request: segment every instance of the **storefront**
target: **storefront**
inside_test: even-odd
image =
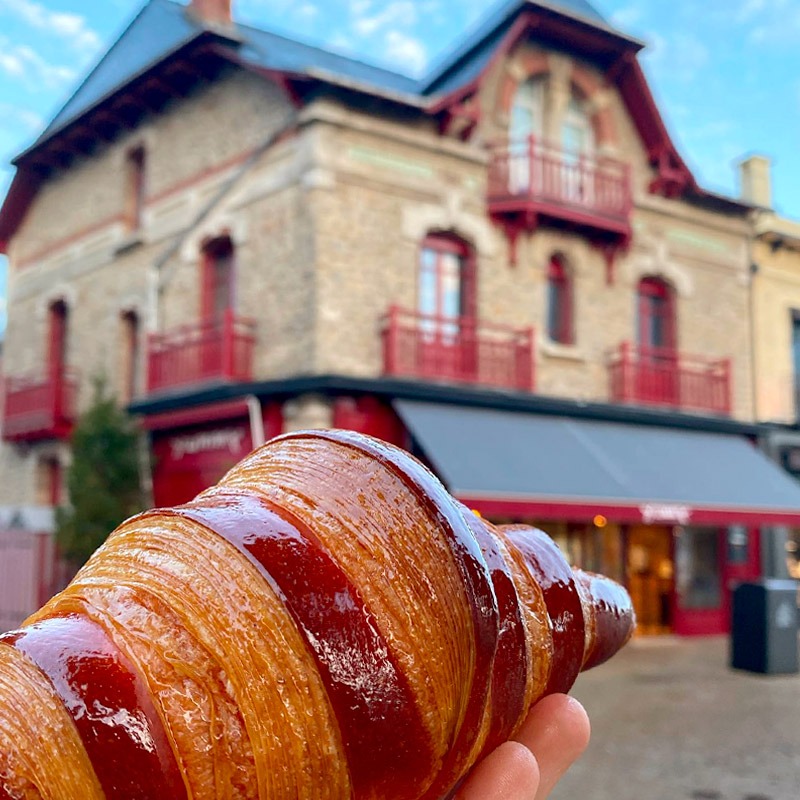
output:
[[[732,589],[740,582],[761,575],[761,536],[769,536],[773,526],[800,525],[800,486],[761,453],[749,439],[739,435],[659,426],[563,417],[397,400],[394,406],[410,432],[420,455],[434,468],[455,495],[488,518],[501,522],[526,522],[545,529],[576,565],[613,576],[628,587],[637,610],[640,634],[718,634],[728,632]]]
[[[244,399],[232,402],[201,406],[193,409],[154,415],[146,420],[152,443],[152,472],[154,504],[159,507],[179,505],[188,501],[220,480],[226,472],[248,454],[257,445],[281,432],[280,407],[274,406],[258,407],[260,417],[254,422],[252,409]]]

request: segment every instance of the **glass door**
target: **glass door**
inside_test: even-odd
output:
[[[676,348],[676,325],[672,289],[660,278],[645,278],[640,282],[638,297],[638,368],[636,378],[637,399],[647,403],[671,405],[678,405],[680,397],[678,358]]]
[[[532,191],[542,179],[537,169],[534,155],[539,147],[543,132],[544,82],[536,77],[523,82],[517,89],[511,111],[509,138],[509,181],[511,194],[520,194]]]

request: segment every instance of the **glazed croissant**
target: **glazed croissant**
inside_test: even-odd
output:
[[[0,799],[95,800],[340,800],[441,798],[449,793],[480,756],[512,736],[533,703],[547,693],[568,691],[580,671],[605,661],[628,640],[634,623],[626,591],[605,578],[571,570],[547,535],[525,526],[493,527],[456,502],[426,468],[403,451],[372,438],[340,431],[292,433],[272,441],[233,468],[220,484],[183,507],[146,512],[120,526],[62,594],[55,597],[20,630],[0,637]]]

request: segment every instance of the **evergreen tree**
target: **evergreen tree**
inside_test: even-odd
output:
[[[58,510],[56,521],[56,538],[63,556],[77,565],[82,565],[105,540],[111,531],[127,518],[141,510],[142,505],[138,452],[138,433],[131,419],[106,392],[104,381],[96,379],[93,404],[78,420],[72,436],[72,463],[67,474],[69,506]]]

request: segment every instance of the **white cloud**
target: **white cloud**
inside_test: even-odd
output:
[[[38,90],[57,87],[75,78],[76,74],[72,68],[52,64],[27,45],[12,44],[7,37],[0,36],[0,69],[12,77],[21,79],[30,90]]]
[[[658,34],[650,33],[648,37],[651,41],[651,45],[648,49],[647,56],[654,69],[664,77],[668,76],[682,82],[688,82],[694,79],[710,62],[711,54],[706,44],[692,33],[683,33],[675,32],[667,38]]]
[[[67,41],[78,50],[96,49],[100,44],[100,38],[96,32],[88,26],[86,18],[77,14],[52,11],[34,0],[2,0],[0,10],[14,15],[30,26],[46,32],[50,32]]]
[[[385,55],[387,59],[395,63],[405,71],[414,74],[420,74],[427,64],[427,53],[424,46],[420,40],[396,30],[391,30],[386,33],[386,46]]]
[[[316,17],[320,10],[312,3],[307,2],[299,6],[296,11],[297,15],[306,20],[309,20]]]
[[[416,22],[417,14],[414,3],[409,0],[396,0],[387,5],[383,10],[368,17],[369,6],[362,3],[359,7],[362,13],[354,12],[353,26],[357,33],[363,36],[369,36],[379,31],[395,25],[410,26]],[[358,4],[351,2],[351,9]]]
[[[643,17],[643,10],[641,6],[635,5],[631,5],[620,8],[611,15],[611,20],[612,24],[623,30],[639,24]]]
[[[45,121],[41,115],[29,109],[23,108],[7,102],[0,102],[0,129],[13,130],[23,128],[27,132],[33,132],[39,130],[44,127]]]

